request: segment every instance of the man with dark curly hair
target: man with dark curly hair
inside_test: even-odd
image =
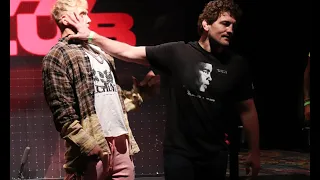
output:
[[[164,168],[166,180],[225,179],[228,159],[228,147],[225,137],[227,124],[226,115],[231,112],[232,108],[237,107],[243,124],[244,129],[247,134],[250,150],[247,163],[247,173],[257,177],[260,167],[259,126],[253,95],[252,83],[247,62],[244,58],[233,52],[228,47],[236,23],[241,15],[241,9],[232,0],[216,0],[208,3],[199,17],[198,28],[201,37],[199,41],[186,43],[182,42],[172,42],[154,46],[134,46],[104,37],[92,31],[85,26],[81,17],[74,13],[68,15],[64,20],[77,29],[78,33],[69,37],[88,41],[94,43],[106,52],[119,59],[129,62],[145,65],[150,65],[161,73],[161,82],[164,86],[163,90],[167,98],[167,117],[165,130],[164,149]],[[202,79],[203,83],[198,82]]]

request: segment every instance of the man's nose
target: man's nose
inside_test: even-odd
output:
[[[88,16],[87,18],[87,23],[90,24],[91,22],[91,20]]]
[[[227,32],[229,36],[233,34],[233,26],[232,25],[227,27]]]

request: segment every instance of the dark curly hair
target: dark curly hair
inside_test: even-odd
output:
[[[242,12],[239,6],[232,1],[234,0],[216,0],[208,2],[199,16],[198,21],[198,32],[200,36],[203,32],[202,21],[205,20],[209,24],[211,24],[215,22],[221,14],[225,12],[229,12],[231,16],[237,20],[241,17],[242,13]]]

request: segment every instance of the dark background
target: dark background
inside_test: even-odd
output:
[[[261,148],[266,149],[300,149],[304,147],[305,140],[301,130],[303,123],[302,94],[303,73],[308,53],[311,49],[311,1],[291,1],[285,2],[249,0],[237,0],[244,13],[235,35],[231,47],[249,60],[253,72],[256,105],[259,114],[261,137]],[[52,123],[52,116],[43,98],[41,78],[41,56],[26,55],[10,57],[10,178],[17,177],[20,161],[25,147],[29,145],[31,149],[26,167],[25,176],[31,178],[53,177],[58,178],[63,177],[62,167],[64,150],[62,142]],[[198,40],[197,27],[197,19],[207,1],[201,0],[188,2],[169,0],[138,1],[130,0],[98,0],[91,13],[110,12],[124,12],[130,14],[134,20],[134,25],[132,29],[136,36],[136,45],[150,45],[179,40],[188,41]],[[158,96],[144,103],[140,111],[129,113],[130,126],[141,149],[140,153],[135,156],[136,175],[154,175],[163,173],[162,164],[162,145],[165,117],[165,107],[162,97]],[[140,79],[150,70],[142,66],[116,61],[117,72],[124,90],[131,88],[131,74]],[[14,17],[10,17],[10,28],[14,27]]]

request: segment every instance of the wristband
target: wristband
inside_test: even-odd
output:
[[[92,39],[94,35],[94,32],[92,31],[90,31],[88,38],[88,43],[91,43],[93,39]]]
[[[310,105],[310,100],[308,100],[304,102],[304,106]]]

